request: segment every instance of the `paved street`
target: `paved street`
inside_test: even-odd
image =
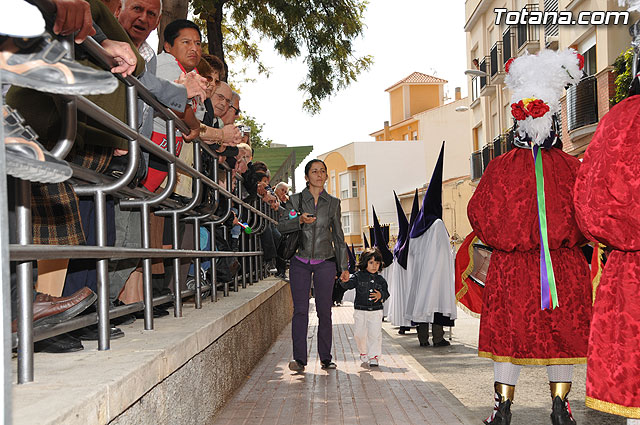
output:
[[[415,330],[403,336],[397,334],[397,330],[386,321],[383,326],[387,333],[407,351],[471,411],[478,425],[490,414],[493,402],[493,372],[492,361],[477,357],[479,319],[469,316],[458,308],[458,319],[453,330],[453,338],[451,347],[437,348],[419,346]],[[515,394],[515,402],[512,408],[513,417],[511,425],[548,425],[551,407],[547,374],[545,367],[529,366],[523,367]],[[623,418],[598,412],[586,407],[584,402],[585,398],[586,365],[579,365],[574,368],[574,382],[570,396],[571,408],[578,425],[622,425],[626,423]]]
[[[242,387],[216,417],[215,425],[284,424],[480,424],[491,412],[492,402],[493,370],[491,361],[477,357],[477,345],[479,321],[460,310],[450,347],[436,348],[419,346],[415,329],[403,336],[388,322],[383,323],[384,332],[382,366],[372,370],[360,363],[359,356],[352,334],[352,306],[333,308],[334,328],[334,352],[338,370],[328,372],[321,369],[317,353],[315,334],[317,320],[314,316],[310,318],[310,345],[309,363],[305,374],[293,374],[287,367],[291,352],[290,327],[285,330]],[[517,386],[512,425],[549,425],[550,403],[547,375],[545,367],[524,367]],[[586,365],[580,365],[574,368],[574,384],[570,397],[573,414],[579,425],[624,425],[625,421],[621,418],[589,409],[584,406]]]
[[[290,326],[286,329],[252,373],[245,384],[225,406],[216,418],[214,425],[285,424],[360,424],[366,425],[381,424],[433,424],[444,425],[471,424],[468,411],[403,349],[384,333],[383,354],[379,368],[370,369],[360,363],[359,356],[352,334],[352,307],[333,308],[335,361],[338,365],[338,370],[326,371],[321,369],[317,354],[315,333],[317,320],[314,315],[311,320],[309,337],[311,341],[309,361],[305,374],[294,374],[286,368],[291,355]]]

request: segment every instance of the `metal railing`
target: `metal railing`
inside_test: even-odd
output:
[[[479,63],[479,70],[489,74],[488,65],[486,57],[484,57]],[[480,90],[482,91],[487,85],[487,76],[478,77],[480,78]]]
[[[597,80],[595,76],[589,76],[582,79],[577,85],[571,86],[567,89],[566,101],[567,109],[567,117],[568,131],[572,131],[579,128],[598,122]]]
[[[482,166],[482,158],[481,151],[476,151],[471,154],[470,160],[471,172],[471,179],[476,180],[480,179],[482,175],[484,170]]]
[[[531,54],[539,50],[539,46],[540,26],[532,24],[519,24],[516,28],[516,38],[518,51],[527,48]],[[529,11],[539,11],[539,5],[534,3],[532,4],[528,4],[523,8]]]
[[[52,152],[58,158],[63,159],[74,145],[77,110],[81,111],[117,135],[128,140],[129,153],[126,171],[117,179],[72,165],[74,189],[79,196],[93,196],[96,207],[95,217],[97,236],[97,246],[52,246],[32,245],[30,182],[16,179],[16,186],[17,244],[8,245],[10,261],[15,262],[18,291],[17,321],[18,325],[18,384],[33,381],[33,342],[98,323],[98,350],[110,349],[110,319],[144,309],[144,330],[153,330],[153,306],[173,301],[175,317],[182,316],[182,298],[195,296],[195,308],[201,308],[203,291],[211,291],[211,300],[216,302],[218,286],[222,286],[223,296],[228,296],[230,282],[216,282],[216,257],[240,257],[242,265],[242,288],[263,278],[265,273],[260,236],[270,223],[276,223],[276,213],[259,199],[250,203],[242,201],[242,184],[239,175],[236,191],[232,193],[232,172],[225,163],[219,164],[217,154],[199,140],[194,141],[194,167],[175,156],[175,129],[189,133],[187,126],[169,109],[165,107],[135,78],[117,76],[126,86],[127,123],[123,123],[112,115],[81,96],[60,96],[65,106],[63,112],[63,133]],[[38,328],[34,333],[33,322],[33,260],[58,258],[78,259],[83,258],[96,259],[98,292],[97,313],[77,317],[57,325]],[[144,302],[109,309],[109,286],[108,267],[109,259],[138,258],[142,260]],[[106,226],[106,195],[121,198],[120,207],[139,209],[141,213],[141,249],[107,247]],[[135,175],[140,158],[138,147],[168,163],[168,179],[165,187],[158,195],[142,188],[132,189],[126,186]],[[240,252],[215,251],[215,228],[230,217],[233,203],[239,208],[238,217],[246,213],[248,225],[254,230],[250,235],[241,233]],[[161,148],[138,132],[137,101],[138,97],[148,104],[166,121],[168,150]],[[173,259],[173,295],[152,298],[151,263],[153,258]],[[150,249],[150,216],[153,207],[155,215],[170,218],[173,237],[172,249]],[[168,199],[175,187],[178,169],[192,178],[193,195],[185,204]],[[182,290],[180,286],[180,258],[193,258],[195,263],[195,290]],[[179,224],[180,220],[194,222],[194,250],[179,249]],[[89,38],[82,44],[90,55],[110,68],[114,61],[93,39]],[[209,227],[212,244],[211,251],[200,251],[199,235],[200,225]],[[211,258],[210,281],[201,282],[199,267],[202,258]],[[213,175],[209,176],[201,170],[202,158],[206,154],[213,158]],[[205,187],[213,190],[215,202],[203,204],[202,195]],[[218,165],[224,168],[227,175],[226,188],[218,184]],[[7,260],[5,234],[0,231],[3,262]],[[0,207],[4,225],[7,203],[2,202]],[[237,274],[233,282],[233,290],[238,292],[239,282]],[[4,167],[0,157],[0,182],[4,177]],[[216,211],[221,204],[224,214],[216,215]],[[3,318],[7,316],[6,297]]]
[[[491,144],[485,144],[487,145],[483,146],[481,150],[482,154],[482,161],[483,165],[482,169],[484,173],[489,163],[493,158],[493,148]]]
[[[481,80],[479,79],[482,77],[474,76],[471,81],[472,102],[476,100],[480,97],[480,88],[481,90],[480,84]]]
[[[497,41],[493,46],[490,51],[490,74],[492,80],[497,74],[503,70],[502,51],[503,46],[501,41]]]
[[[505,64],[514,56],[513,47],[514,45],[515,33],[512,27],[508,27],[503,33],[502,38],[502,64],[503,70]]]

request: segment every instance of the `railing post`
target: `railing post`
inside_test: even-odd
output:
[[[97,308],[98,314],[98,350],[110,350],[109,300],[108,259],[99,259],[96,264],[97,278],[98,302]],[[106,201],[106,193],[99,191],[95,193],[96,242],[98,247],[107,247]]]
[[[32,260],[17,262],[16,270],[18,298],[17,313],[18,335],[18,383],[21,384],[34,381],[33,362],[33,298],[34,294]],[[17,243],[21,245],[28,245],[32,243],[31,208],[31,182],[15,179],[15,194]]]
[[[2,413],[0,420],[3,424],[10,424],[12,415],[12,405],[11,401],[12,389],[11,354],[12,339],[11,324],[11,291],[9,253],[9,214],[8,210],[9,200],[6,190],[0,190],[0,286],[1,306],[0,323],[2,335],[2,352],[0,353],[3,381],[0,398],[0,406]],[[6,165],[5,149],[0,149],[0,188],[7,188]],[[4,140],[4,126],[0,126],[0,139]],[[5,104],[0,92],[0,109]],[[0,72],[0,87],[2,87],[2,76]],[[11,199],[12,205],[15,199]]]

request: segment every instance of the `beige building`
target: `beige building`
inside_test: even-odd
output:
[[[473,152],[471,160],[473,180],[478,179],[492,158],[510,149],[509,130],[513,124],[510,109],[510,91],[504,87],[504,65],[509,58],[521,55],[526,51],[533,54],[544,48],[561,49],[572,47],[585,57],[585,76],[577,86],[568,89],[562,101],[562,138],[564,151],[580,158],[590,141],[599,120],[609,109],[609,99],[615,91],[612,65],[620,53],[629,47],[630,41],[627,25],[553,25],[507,25],[503,19],[497,26],[495,8],[505,8],[511,11],[526,9],[530,11],[570,11],[576,18],[581,11],[622,11],[615,1],[599,0],[466,0],[465,5],[465,30],[467,34],[467,63],[469,69],[478,69],[485,72],[487,76],[470,76],[469,82],[470,104],[470,127]],[[473,60],[478,59],[477,68]]]
[[[393,191],[400,192],[421,186],[425,180],[424,155],[424,143],[420,141],[388,141],[384,142],[359,142],[351,143],[323,154],[318,157],[326,163],[329,176],[326,189],[328,193],[341,199],[342,224],[346,242],[360,249],[363,247],[362,233],[369,235],[368,227],[373,225],[371,205],[374,206],[381,224],[390,224],[390,234],[397,234],[397,218]]]
[[[468,202],[472,195],[473,189],[470,171],[469,158],[471,154],[469,105],[470,101],[468,97],[460,99],[458,94],[457,100],[423,112],[414,116],[420,122],[420,128],[424,129],[423,138],[425,149],[425,163],[426,173],[425,190],[439,154],[442,142],[445,141],[444,165],[443,170],[443,220],[447,229],[454,240],[461,242],[471,230],[466,211]],[[413,196],[412,192],[401,196],[406,213],[410,213]],[[421,190],[421,201],[424,194]],[[407,195],[410,199],[406,200]]]
[[[372,206],[374,206],[382,224],[389,224],[392,245],[396,239],[398,230],[397,215],[393,193],[394,189],[402,201],[407,217],[410,213],[414,190],[418,188],[422,197],[430,180],[442,143],[446,140],[443,176],[443,220],[449,232],[455,240],[462,240],[471,230],[466,214],[466,206],[472,193],[469,160],[471,154],[469,98],[461,99],[459,87],[455,90],[456,96],[453,102],[445,104],[444,85],[447,81],[418,72],[414,72],[387,89],[389,96],[390,122],[385,122],[384,128],[370,134],[377,141],[352,143],[319,156],[327,164],[329,176],[327,188],[328,192],[342,199],[343,227],[347,241],[357,247],[362,247],[362,232],[368,234],[368,227],[372,225]]]

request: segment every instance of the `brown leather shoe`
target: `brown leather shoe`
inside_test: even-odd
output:
[[[82,312],[96,301],[97,296],[89,287],[85,287],[68,297],[55,297],[41,293],[37,293],[33,305],[33,310],[34,326],[48,325],[61,323],[74,317]],[[17,320],[12,321],[12,332],[17,332]]]

